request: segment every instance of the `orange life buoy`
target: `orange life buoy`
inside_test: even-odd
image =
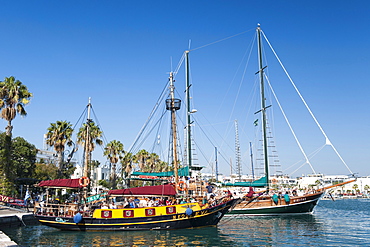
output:
[[[88,177],[81,177],[79,180],[79,185],[83,187],[85,187],[89,185],[90,181]]]
[[[184,181],[180,181],[179,183],[178,181],[177,188],[179,191],[185,191],[187,189],[186,184]]]

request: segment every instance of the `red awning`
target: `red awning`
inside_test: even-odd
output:
[[[107,193],[110,195],[143,195],[168,196],[172,196],[176,195],[176,191],[172,185],[168,184],[164,185],[152,186],[149,186],[137,187],[125,189],[112,190]]]
[[[38,186],[43,187],[63,188],[82,188],[82,187],[79,183],[79,179],[57,179],[55,180],[49,180],[41,181],[38,185]]]

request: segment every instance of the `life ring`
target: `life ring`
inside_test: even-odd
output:
[[[83,187],[85,187],[89,185],[90,181],[88,177],[83,177],[79,178],[79,185]]]
[[[178,181],[177,188],[179,191],[185,191],[187,189],[186,184],[184,181],[180,181],[179,183]]]

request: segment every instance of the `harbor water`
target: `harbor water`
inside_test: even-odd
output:
[[[269,217],[225,216],[217,227],[207,227],[191,229],[163,231],[117,232],[75,232],[63,231],[39,225],[29,226],[10,229],[2,229],[10,238],[21,246],[141,246],[368,246],[370,242],[370,199],[350,199],[333,201],[322,200],[316,208],[314,214],[310,215]]]

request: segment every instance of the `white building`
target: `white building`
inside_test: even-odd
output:
[[[91,174],[91,182],[92,190],[90,190],[94,193],[98,193],[101,188],[102,190],[102,186],[99,186],[98,183],[99,180],[109,180],[109,174],[110,174],[108,166],[104,166],[100,167],[94,168]],[[71,177],[72,179],[81,178],[83,175],[83,166],[76,164],[76,169]]]
[[[326,187],[337,184],[347,181],[355,179],[349,176],[345,175],[327,175],[318,174],[314,175],[301,176],[298,180],[298,185],[300,189],[306,189],[311,187],[315,189]],[[365,177],[361,177],[357,178],[356,181],[343,185],[334,187],[329,189],[332,194],[339,195],[346,195],[367,194],[370,189],[370,176]]]

